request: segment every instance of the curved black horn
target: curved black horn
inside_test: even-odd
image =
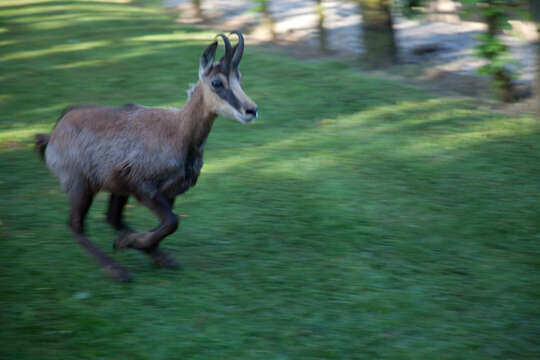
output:
[[[235,30],[230,33],[232,34],[236,34],[238,38],[238,43],[234,46],[233,51],[232,64],[232,68],[235,69],[237,68],[242,58],[244,50],[244,40],[243,36],[241,32],[237,30]]]
[[[223,72],[227,73],[227,75],[230,71],[230,69],[232,53],[231,45],[229,39],[223,34],[217,34],[216,39],[219,35],[223,39],[225,47],[225,53],[222,59],[223,63],[221,64]]]

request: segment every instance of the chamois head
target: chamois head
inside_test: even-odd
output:
[[[205,98],[209,100],[209,105],[212,111],[222,116],[235,119],[243,123],[248,123],[257,117],[257,106],[244,92],[241,86],[242,77],[238,69],[244,50],[244,40],[240,31],[234,31],[230,34],[236,34],[238,37],[238,43],[232,48],[228,38],[224,34],[220,34],[215,37],[222,37],[225,48],[225,54],[218,62],[214,62],[216,50],[218,44],[217,40],[210,44],[201,56],[199,72],[199,78],[204,90]]]

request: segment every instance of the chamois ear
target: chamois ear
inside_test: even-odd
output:
[[[210,70],[214,62],[216,50],[218,44],[216,40],[209,45],[203,53],[201,57],[200,62],[199,74],[201,75],[205,73],[209,70]]]

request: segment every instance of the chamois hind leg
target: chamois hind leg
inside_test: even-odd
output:
[[[152,197],[146,196],[140,197],[141,202],[157,215],[161,223],[155,228],[147,232],[133,233],[125,233],[120,236],[115,243],[115,248],[134,248],[144,252],[149,255],[155,264],[160,267],[173,268],[177,268],[178,264],[171,256],[158,248],[161,240],[175,231],[178,226],[178,217],[172,212],[171,201],[161,194],[157,193]]]
[[[128,201],[129,196],[115,194],[111,193],[110,195],[107,213],[106,214],[106,220],[112,227],[118,231],[127,232],[134,232],[131,228],[124,223],[123,218],[123,212],[124,208]]]
[[[86,249],[95,260],[110,277],[120,281],[126,281],[130,280],[130,276],[126,269],[114,262],[110,257],[105,254],[88,239],[84,233],[84,221],[93,199],[94,193],[88,185],[82,181],[78,184],[72,186],[69,192],[69,197],[71,205],[71,210],[68,224],[78,243]]]

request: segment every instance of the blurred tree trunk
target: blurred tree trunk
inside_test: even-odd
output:
[[[493,37],[497,36],[501,30],[501,19],[504,15],[504,11],[502,9],[499,4],[496,4],[496,0],[485,0],[485,6],[489,8],[488,10],[484,12],[484,18],[488,28],[488,34]]]
[[[318,29],[320,49],[323,53],[327,53],[329,49],[328,48],[328,44],[326,28],[324,26],[324,8],[322,4],[322,0],[316,0],[316,9],[318,17],[318,23],[317,25]]]
[[[496,0],[486,0],[482,2],[484,8],[482,12],[484,16],[484,20],[487,24],[489,37],[495,40],[502,31],[503,24],[506,22],[505,5],[504,1]],[[517,100],[516,91],[514,83],[512,79],[512,75],[506,66],[500,66],[492,73],[495,81],[495,87],[501,100],[505,102],[512,102]],[[488,55],[488,61],[493,61],[496,59],[497,53],[493,53],[493,57],[491,59]],[[505,47],[503,51],[507,51],[507,47],[501,43],[501,46]]]
[[[373,68],[380,68],[389,66],[398,62],[398,55],[396,43],[394,35],[391,7],[392,0],[357,0],[362,14],[362,30],[364,47],[366,51],[363,60],[366,66]]]
[[[536,78],[535,95],[536,101],[537,113],[540,114],[540,2],[537,0],[529,0],[530,11],[533,19],[536,23],[537,29],[537,57]]]
[[[191,0],[193,7],[194,8],[196,17],[201,18],[202,20],[203,16],[201,8],[201,1],[203,0]]]

